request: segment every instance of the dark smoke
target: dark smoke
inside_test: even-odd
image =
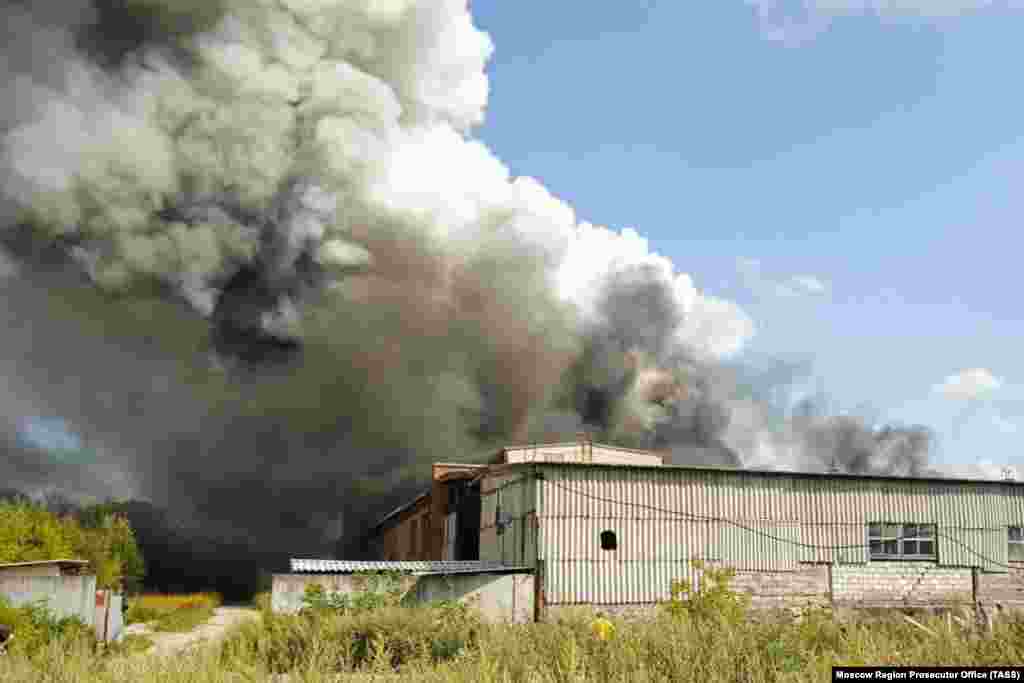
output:
[[[792,413],[785,391],[803,372],[783,364],[761,372],[721,362],[752,333],[751,323],[734,305],[700,293],[631,231],[617,233],[576,223],[571,211],[531,179],[516,179],[469,133],[483,115],[490,44],[458,3],[418,3],[401,12],[363,2],[275,3],[142,0],[63,3],[4,4],[0,104],[2,216],[9,218],[0,238],[16,267],[0,267],[0,374],[5,380],[0,397],[0,480],[15,486],[127,498],[156,561],[150,580],[156,587],[221,579],[221,590],[288,556],[348,553],[369,524],[423,488],[431,461],[482,459],[507,442],[569,438],[582,428],[611,443],[670,451],[674,462],[905,474],[925,472],[930,438],[925,430],[873,429],[856,420]],[[20,423],[38,416],[63,418],[95,455],[83,462],[66,463],[17,439]]]

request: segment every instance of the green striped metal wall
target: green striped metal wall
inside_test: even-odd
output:
[[[665,599],[671,579],[691,577],[690,558],[717,561],[743,571],[797,571],[807,562],[867,563],[866,528],[869,522],[934,523],[938,530],[938,564],[946,566],[979,567],[987,571],[1006,571],[1008,524],[1024,524],[1024,485],[999,482],[972,483],[840,477],[814,477],[749,471],[544,465],[534,467],[543,478],[537,482],[537,559],[543,560],[547,600],[550,604],[580,602],[608,603],[649,602]],[[600,550],[600,532],[614,530],[619,547],[614,551]]]

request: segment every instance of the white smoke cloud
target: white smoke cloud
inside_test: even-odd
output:
[[[220,197],[228,189],[253,210],[269,205],[288,176],[312,176],[312,190],[330,194],[335,210],[288,211],[292,219],[278,229],[292,252],[307,240],[317,244],[317,258],[329,267],[367,265],[374,255],[349,238],[355,222],[396,222],[441,241],[445,250],[461,256],[500,235],[529,245],[547,259],[564,296],[586,315],[599,282],[631,264],[653,263],[687,315],[678,339],[702,354],[721,355],[737,352],[754,331],[750,319],[732,303],[704,295],[670,261],[654,253],[634,230],[619,232],[575,222],[574,212],[532,178],[514,178],[486,146],[465,133],[482,121],[489,89],[484,67],[493,49],[489,36],[473,26],[465,1],[367,3],[360,0],[288,1],[280,9],[229,1],[225,20],[193,41],[201,77],[188,77],[156,53],[144,56],[145,69],[126,69],[114,79],[91,66],[65,42],[61,51],[68,75],[65,87],[56,90],[25,78],[16,91],[37,101],[40,114],[17,127],[3,140],[7,172],[6,192],[55,232],[72,233],[81,242],[76,253],[98,284],[117,289],[150,277],[172,286],[203,315],[211,314],[215,295],[211,283],[229,271],[233,260],[253,255],[259,235],[226,214],[192,209],[189,224],[154,217],[159,210],[182,202],[181,177],[188,177],[193,197]]]
[[[939,395],[949,399],[958,400],[974,400],[999,389],[1002,385],[1002,380],[996,377],[987,368],[973,368],[963,370],[946,378],[939,384],[934,387],[933,391]]]
[[[997,463],[987,459],[983,459],[974,463],[958,464],[945,464],[935,467],[943,476],[958,478],[990,480],[1018,479],[1018,468],[1010,465]]]
[[[577,304],[585,317],[592,317],[602,291],[601,284],[634,266],[649,266],[673,294],[685,319],[675,333],[679,342],[701,355],[720,357],[737,353],[755,332],[753,321],[734,303],[698,292],[689,274],[678,273],[670,260],[650,250],[647,240],[634,230],[628,228],[619,233],[606,228],[583,223],[575,232],[570,233],[567,254],[558,275],[559,290],[563,297]]]

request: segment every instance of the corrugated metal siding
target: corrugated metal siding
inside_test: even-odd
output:
[[[1009,491],[1007,498],[1008,502],[1006,509],[1008,517],[1007,523],[1014,525],[1024,525],[1024,487],[1008,487]]]
[[[534,538],[535,530],[532,521],[535,508],[533,479],[522,472],[517,472],[487,477],[481,485],[481,516],[480,559],[493,560],[517,565],[534,566],[536,549]],[[495,525],[497,510],[499,506],[503,517],[507,517],[511,523],[499,534]]]
[[[671,578],[690,578],[689,558],[719,561],[742,571],[793,571],[803,562],[867,563],[867,527],[868,522],[933,523],[938,527],[938,564],[948,566],[978,566],[988,571],[1004,571],[1007,560],[1006,523],[1024,513],[1024,487],[992,483],[949,483],[908,480],[835,479],[723,471],[537,465],[544,478],[537,487],[539,509],[538,558],[546,561],[545,588],[548,602],[642,602],[665,598]],[[614,551],[600,550],[600,533],[605,530],[615,531],[619,547]]]
[[[45,602],[52,614],[58,618],[77,616],[88,624],[93,623],[95,609],[96,577],[91,574],[78,576],[43,576],[5,577],[0,580],[0,595],[5,596],[15,607],[39,601]]]

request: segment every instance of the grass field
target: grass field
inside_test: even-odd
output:
[[[309,615],[271,616],[238,627],[224,643],[193,655],[163,659],[101,654],[80,642],[55,641],[34,656],[0,657],[0,681],[125,681],[175,683],[189,681],[255,681],[400,680],[450,682],[704,681],[719,682],[829,681],[832,665],[1010,665],[1024,661],[1024,620],[999,622],[989,631],[964,618],[906,618],[901,615],[840,624],[826,612],[809,613],[802,620],[786,623],[663,612],[647,620],[628,622],[612,618],[604,628],[595,628],[595,615],[584,610],[552,623],[487,626],[470,611],[450,604],[415,608],[386,607],[358,613],[323,612]],[[288,672],[287,680],[274,676]]]

